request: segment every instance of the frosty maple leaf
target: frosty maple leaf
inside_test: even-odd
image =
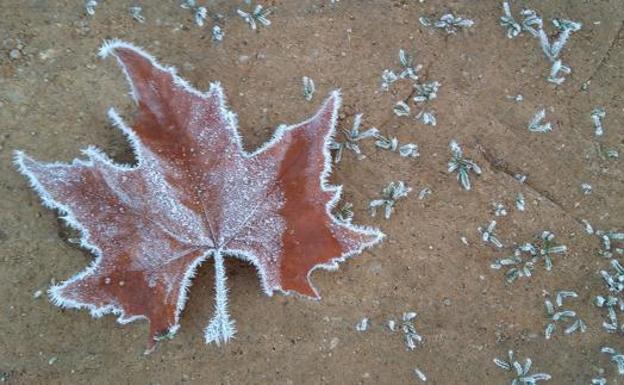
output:
[[[175,69],[158,64],[152,56],[128,43],[113,41],[104,44],[100,51],[102,57],[113,55],[121,66],[131,86],[131,95],[138,105],[138,114],[131,129],[112,108],[109,112],[110,119],[129,139],[137,160],[137,165],[119,165],[93,146],[83,150],[86,160],[75,159],[71,164],[39,162],[17,151],[14,162],[49,208],[58,209],[67,223],[81,231],[81,244],[97,256],[88,268],[48,291],[54,304],[68,308],[87,308],[95,318],[107,313],[116,313],[121,324],[145,317],[150,323],[151,346],[161,336],[175,334],[193,276],[199,264],[212,256],[215,268],[215,314],[205,331],[206,342],[224,343],[235,334],[234,323],[228,316],[226,279],[223,257],[234,257],[250,262],[257,268],[264,292],[268,295],[278,291],[319,298],[308,278],[315,268],[336,268],[337,263],[380,241],[384,235],[375,229],[355,226],[336,220],[330,211],[342,193],[340,186],[329,186],[326,180],[332,168],[328,146],[334,134],[340,95],[335,90],[312,118],[293,126],[281,126],[270,141],[252,153],[244,151],[237,129],[235,115],[227,110],[222,90],[218,83],[213,83],[207,93],[198,92],[177,75]]]

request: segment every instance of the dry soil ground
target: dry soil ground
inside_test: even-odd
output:
[[[273,25],[255,34],[235,13],[240,1],[209,2],[209,11],[224,13],[225,40],[219,44],[211,42],[210,25],[201,29],[176,1],[140,1],[147,22],[134,22],[128,13],[129,1],[102,1],[93,17],[86,16],[82,1],[0,1],[0,379],[11,384],[418,384],[412,368],[422,368],[431,384],[505,384],[510,376],[491,362],[511,349],[534,360],[534,369],[552,374],[551,384],[588,384],[603,368],[610,384],[623,382],[599,348],[606,344],[624,350],[623,337],[606,333],[601,326],[604,314],[591,303],[595,296],[606,292],[598,272],[607,262],[596,255],[600,241],[586,234],[579,220],[586,219],[603,230],[624,227],[622,160],[606,160],[600,151],[612,147],[623,154],[624,4],[621,0],[515,1],[513,7],[529,6],[540,12],[552,33],[551,19],[560,16],[583,22],[583,29],[573,35],[562,56],[574,71],[559,88],[545,81],[548,65],[535,40],[526,35],[510,41],[497,23],[502,12],[500,1],[338,1],[274,1]],[[146,322],[120,326],[111,315],[93,320],[86,311],[64,311],[32,294],[83,269],[93,257],[67,240],[73,236],[40,201],[11,163],[13,149],[23,149],[42,160],[72,160],[84,146],[95,144],[119,160],[132,159],[123,136],[107,122],[105,111],[115,105],[129,118],[133,110],[123,75],[112,60],[99,60],[97,47],[107,38],[122,38],[143,47],[202,89],[215,79],[222,82],[233,110],[237,112],[247,148],[253,149],[267,139],[279,123],[300,121],[311,114],[331,89],[342,88],[344,98],[340,126],[348,129],[356,113],[364,112],[364,123],[421,147],[421,157],[413,161],[374,147],[371,140],[362,145],[367,158],[359,161],[348,151],[333,173],[333,181],[345,185],[345,200],[355,203],[355,222],[379,226],[389,235],[385,243],[344,264],[338,272],[318,272],[312,277],[324,296],[320,303],[284,296],[263,297],[253,268],[239,261],[227,262],[233,315],[238,323],[238,337],[225,347],[205,346],[201,333],[212,312],[212,270],[209,262],[202,266],[194,282],[179,334],[145,357]],[[396,68],[399,47],[412,52],[427,78],[443,84],[432,106],[439,120],[436,127],[425,126],[413,118],[397,118],[391,110],[395,102],[412,92],[409,83],[398,84],[389,92],[380,92],[380,74],[384,68]],[[506,286],[501,272],[490,269],[490,262],[546,228],[553,231],[570,252],[556,258],[551,273],[539,266],[532,277]],[[576,290],[580,297],[569,304],[588,324],[588,332],[544,340],[544,296],[562,289]],[[454,176],[447,174],[448,142],[454,137],[483,169],[483,176],[473,179],[474,191],[462,192]],[[386,183],[401,179],[414,189],[389,220],[367,215],[366,205]],[[391,334],[384,326],[386,320],[411,309],[419,313],[415,324],[425,343],[412,352],[405,350],[400,333]],[[421,15],[440,14],[447,10],[475,19],[475,27],[453,35],[425,28],[417,21]],[[498,218],[498,233],[507,247],[503,252],[481,243],[476,229],[491,220],[494,201],[506,204],[510,215]],[[525,128],[532,114],[543,105],[555,130],[546,134],[531,133]],[[606,108],[605,135],[596,140],[589,114],[597,105]],[[318,91],[312,103],[302,99],[300,78],[305,75],[315,79]],[[357,333],[353,326],[364,316],[373,320],[368,332]],[[513,208],[518,191],[528,199],[526,213]],[[421,201],[415,193],[427,185],[434,193]],[[580,183],[592,184],[594,194],[582,195]],[[515,172],[529,175],[524,185],[512,178]],[[522,93],[522,103],[506,97]]]

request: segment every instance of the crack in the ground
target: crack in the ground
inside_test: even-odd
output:
[[[618,30],[611,41],[608,48],[595,68],[590,75],[582,84],[585,84],[593,79],[594,77],[602,68],[611,57],[611,53],[616,46],[617,42],[621,39],[624,31],[624,21],[622,21]]]
[[[510,164],[502,158],[498,156],[491,150],[480,142],[479,138],[475,138],[476,142],[476,148],[494,171],[501,172],[509,176],[515,180],[517,180],[516,175],[522,174],[520,169]],[[542,189],[530,182],[526,181],[522,183],[525,186],[535,194],[539,196],[560,210],[568,215],[578,223],[583,225],[582,221],[566,209],[549,191]]]

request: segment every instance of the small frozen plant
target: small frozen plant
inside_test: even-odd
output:
[[[506,216],[508,214],[507,210],[503,204],[498,202],[495,202],[491,205],[493,205],[494,215],[498,217],[502,216]]]
[[[496,358],[492,361],[501,369],[511,372],[515,371],[514,377],[509,384],[514,385],[534,385],[538,382],[544,380],[546,381],[551,379],[550,374],[543,373],[529,374],[532,366],[532,361],[529,357],[525,360],[524,365],[520,362],[514,359],[514,354],[513,350],[508,350],[508,360]]]
[[[471,171],[480,176],[482,172],[481,169],[474,161],[463,157],[463,152],[459,144],[454,140],[452,140],[449,145],[452,155],[451,159],[448,163],[448,172],[450,173],[457,172],[457,178],[461,186],[466,190],[471,190],[471,184],[469,176],[470,171]]]
[[[546,115],[546,109],[542,109],[537,111],[529,123],[528,126],[529,131],[539,133],[544,133],[552,131],[552,126],[550,122],[542,123],[542,122]]]
[[[602,250],[599,251],[601,255],[606,258],[613,258],[613,252],[622,255],[624,254],[624,232],[612,231],[608,231],[598,230],[594,233],[601,239],[602,243]]]
[[[522,30],[521,26],[514,18],[511,12],[510,6],[508,1],[503,1],[503,9],[504,15],[500,19],[500,25],[504,27],[507,31],[507,37],[510,39],[514,38],[520,34]]]
[[[98,5],[98,1],[96,0],[85,0],[84,5],[86,14],[92,17],[95,13],[95,10]]]
[[[492,220],[485,229],[478,227],[478,230],[481,235],[482,242],[493,244],[496,248],[503,248],[503,244],[498,238],[497,234],[495,232],[495,228],[497,224],[496,220]]]
[[[388,91],[391,85],[398,80],[398,77],[393,70],[385,69],[382,73],[381,77],[382,81],[381,82],[381,86],[382,90],[387,91]]]
[[[146,20],[142,13],[143,10],[141,6],[136,5],[129,7],[129,11],[131,15],[134,20],[140,23],[144,23]]]
[[[416,158],[420,156],[418,145],[411,143],[404,144],[399,147],[399,140],[395,137],[387,137],[383,135],[379,134],[376,137],[375,146],[382,149],[383,149],[395,152],[397,149],[401,157]]]
[[[424,16],[419,18],[420,23],[425,26],[429,27],[431,26],[436,28],[443,29],[449,34],[453,34],[457,32],[460,28],[468,28],[474,26],[474,21],[470,19],[460,16],[456,16],[451,13],[447,13],[440,17],[437,21],[433,21],[429,18]]]
[[[223,41],[225,34],[225,33],[222,28],[218,25],[214,25],[212,29],[212,40],[215,42],[219,42]]]
[[[586,325],[578,316],[575,311],[563,309],[563,303],[566,298],[578,298],[578,294],[573,291],[567,291],[565,290],[557,292],[556,299],[554,304],[548,299],[545,300],[545,306],[546,312],[549,318],[549,322],[544,333],[546,339],[550,339],[555,331],[557,322],[561,322],[565,319],[569,319],[569,325],[564,329],[564,334],[567,335],[571,334],[578,330],[582,332],[586,332]]]
[[[408,158],[416,158],[420,156],[419,149],[418,145],[413,143],[408,143],[399,147],[399,152],[400,156]]]
[[[418,80],[418,72],[422,69],[422,65],[414,65],[413,57],[404,50],[400,48],[399,53],[399,62],[402,68],[402,70],[398,77],[405,79]]]
[[[516,248],[511,256],[501,258],[496,260],[491,264],[491,268],[498,270],[504,268],[508,269],[505,273],[505,278],[508,283],[513,283],[518,277],[531,277],[536,264],[542,259],[547,271],[552,270],[553,264],[552,259],[552,255],[566,252],[567,248],[565,245],[553,245],[555,235],[549,231],[543,231],[539,236],[535,243],[525,243]]]
[[[401,329],[403,333],[404,337],[404,341],[405,345],[408,350],[414,350],[417,346],[423,342],[423,337],[417,332],[413,323],[417,316],[417,312],[404,312],[402,316]]]
[[[425,199],[428,195],[432,194],[432,190],[428,187],[423,187],[418,194],[418,199],[421,200]]]
[[[356,331],[361,332],[363,332],[367,330],[369,325],[369,319],[367,318],[362,318],[356,325],[355,327]]]
[[[416,117],[416,119],[419,119],[423,124],[431,126],[436,126],[437,122],[435,115],[432,112],[428,111],[421,111]]]
[[[620,375],[624,375],[624,354],[623,354],[615,349],[614,348],[605,346],[601,348],[601,353],[604,353],[610,355],[610,360],[617,366],[618,374]]]
[[[593,192],[593,188],[590,184],[586,183],[582,183],[580,187],[581,191],[584,195],[591,195]]]
[[[257,30],[257,26],[260,25],[268,26],[271,25],[271,21],[267,17],[271,12],[271,8],[264,9],[262,5],[258,4],[254,8],[252,12],[246,12],[240,9],[236,9],[238,14],[249,25],[252,30]]]
[[[304,97],[306,101],[311,101],[314,95],[315,91],[315,85],[314,81],[310,78],[306,76],[303,76],[302,81],[302,92]]]
[[[603,135],[604,133],[603,125],[602,124],[602,120],[605,118],[606,114],[603,108],[599,107],[592,110],[591,114],[591,118],[594,126],[595,132],[595,136],[599,137]]]
[[[518,210],[524,212],[526,209],[526,202],[523,194],[519,192],[516,197],[515,203]]]
[[[418,368],[414,368],[414,372],[417,377],[423,382],[426,382],[427,380],[427,378],[423,371]]]
[[[393,212],[397,201],[402,198],[406,197],[411,190],[411,188],[407,187],[403,181],[389,183],[382,191],[382,198],[373,200],[369,204],[370,215],[374,217],[378,208],[383,206],[385,219],[389,219]]]
[[[353,209],[353,204],[349,202],[347,202],[339,209],[337,211],[335,215],[336,218],[340,221],[344,223],[351,223],[352,220],[354,216]]]
[[[567,75],[572,72],[571,68],[563,63],[560,59],[556,59],[558,60],[553,61],[551,67],[550,73],[548,77],[547,76],[547,81],[555,84],[560,85],[566,80],[565,76],[558,76],[561,74]]]
[[[414,84],[415,91],[415,95],[413,99],[417,103],[421,103],[433,100],[433,99],[437,98],[437,94],[440,87],[442,84],[436,81],[431,81],[433,82],[428,82],[420,84]]]
[[[371,128],[363,132],[360,132],[361,121],[363,114],[360,113],[355,115],[354,121],[351,130],[342,130],[344,142],[339,142],[334,139],[330,144],[330,149],[335,151],[334,163],[339,163],[342,158],[342,155],[345,148],[354,152],[360,160],[366,157],[365,156],[360,149],[358,142],[364,139],[377,137],[379,134],[379,130],[375,128]]]
[[[180,6],[185,9],[192,10],[195,22],[199,27],[203,27],[208,15],[208,11],[207,11],[206,7],[198,5],[196,0],[184,0]]]
[[[600,308],[608,309],[607,310],[608,321],[603,321],[603,328],[612,333],[624,333],[624,326],[619,323],[617,312],[624,312],[624,302],[621,297],[621,294],[624,290],[624,268],[617,259],[611,259],[610,263],[614,272],[612,273],[605,270],[601,270],[600,273],[610,294],[604,296],[600,295],[596,297],[595,304]]]
[[[395,105],[393,109],[394,114],[400,117],[404,117],[409,116],[410,112],[410,108],[408,104],[403,101],[398,101]]]

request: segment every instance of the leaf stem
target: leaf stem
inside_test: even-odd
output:
[[[222,343],[226,343],[236,334],[235,322],[230,316],[227,308],[228,304],[228,300],[227,296],[228,290],[226,283],[227,278],[225,272],[224,259],[221,250],[214,250],[213,254],[215,270],[215,313],[209,324],[206,328],[204,334],[206,343],[210,343],[215,342],[218,346]]]

